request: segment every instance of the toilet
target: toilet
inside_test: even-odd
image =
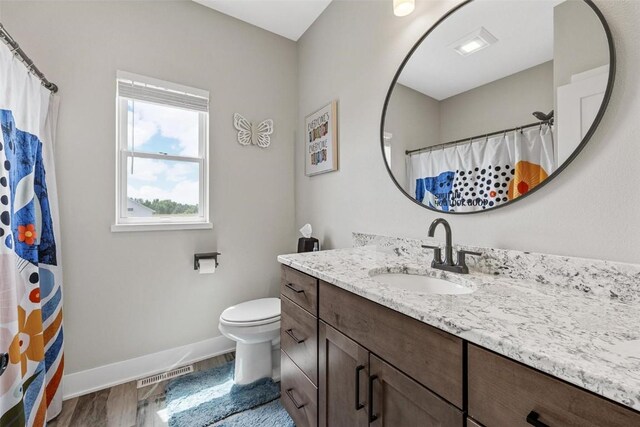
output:
[[[270,377],[279,382],[280,372],[280,298],[264,298],[244,302],[230,307],[223,311],[219,319],[219,330],[223,335],[232,340],[236,341],[234,384],[247,384],[266,377]]]

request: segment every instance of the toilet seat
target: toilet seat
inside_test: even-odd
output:
[[[280,299],[276,298],[263,298],[245,302],[231,307],[223,311],[219,319],[221,324],[232,326],[244,327],[266,325],[280,321]]]

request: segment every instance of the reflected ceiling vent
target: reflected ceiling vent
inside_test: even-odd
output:
[[[462,56],[466,56],[479,51],[497,42],[497,38],[487,31],[484,27],[481,27],[476,30],[468,34],[450,45],[456,52]]]

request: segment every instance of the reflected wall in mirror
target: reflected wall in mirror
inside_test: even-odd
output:
[[[594,132],[604,112],[612,89],[615,70],[615,54],[609,29],[599,10],[588,0],[475,0],[464,3],[449,13],[425,34],[408,55],[397,74],[387,96],[383,113],[381,131],[382,147],[387,169],[398,187],[415,202],[430,209],[451,213],[472,213],[501,207],[527,196],[557,175],[579,152]]]

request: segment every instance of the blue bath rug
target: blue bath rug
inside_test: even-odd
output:
[[[294,422],[281,404],[279,398],[264,405],[248,410],[242,412],[225,419],[213,425],[213,427],[277,427],[295,427]]]
[[[166,388],[166,402],[169,427],[206,427],[241,412],[258,407],[275,400],[279,406],[280,386],[269,378],[262,379],[247,385],[237,385],[233,383],[234,361],[206,371],[198,372],[183,376],[171,381]],[[258,411],[256,416],[264,416]],[[242,424],[228,424],[232,426],[237,426]]]

